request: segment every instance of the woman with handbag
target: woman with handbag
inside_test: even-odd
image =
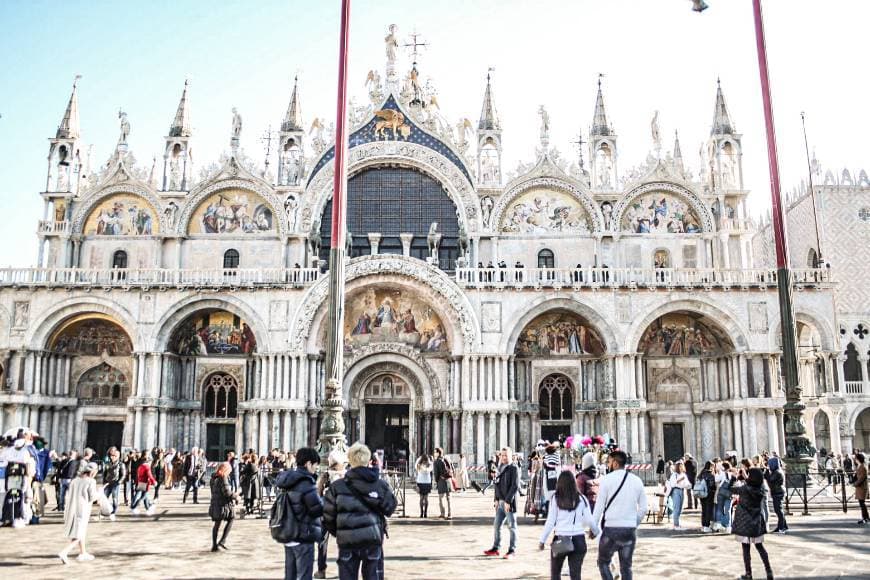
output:
[[[420,518],[426,518],[428,515],[428,499],[432,489],[432,474],[433,468],[428,454],[423,454],[416,463],[416,484],[418,489],[420,509]]]
[[[229,463],[223,462],[216,470],[212,477],[210,484],[211,495],[209,509],[209,515],[214,523],[212,531],[212,552],[217,552],[220,548],[228,550],[225,544],[234,520],[234,506],[238,498],[238,494],[233,492],[230,485],[229,476],[232,470]],[[220,542],[218,538],[221,522],[226,522]]]
[[[680,531],[687,529],[680,526],[680,516],[682,511],[685,491],[692,487],[687,475],[685,465],[681,462],[677,462],[674,467],[674,471],[666,483],[665,492],[665,497],[671,499],[673,506],[673,530]]]
[[[540,540],[539,549],[544,550],[549,534],[555,530],[555,536],[551,544],[551,580],[559,580],[564,561],[567,557],[571,580],[579,580],[581,576],[581,566],[587,550],[584,534],[586,528],[591,529],[593,534],[598,535],[599,531],[592,517],[592,511],[585,497],[579,494],[573,474],[569,471],[562,471],[558,477],[554,496],[550,503],[550,507]]]
[[[130,506],[132,515],[139,515],[138,504],[143,501],[146,509],[146,515],[153,515],[154,511],[154,506],[148,496],[148,492],[151,486],[156,484],[156,480],[153,475],[149,461],[143,461],[136,471],[133,501]]]

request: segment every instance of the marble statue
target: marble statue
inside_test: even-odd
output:
[[[232,110],[233,117],[232,122],[232,138],[235,142],[239,140],[242,128],[242,116],[238,113],[237,108],[233,107]]]
[[[397,51],[399,45],[397,37],[397,26],[394,24],[390,24],[388,30],[390,31],[384,40],[385,44],[385,50],[387,62],[387,68],[389,69],[395,66]]]
[[[296,211],[298,204],[296,197],[290,194],[286,199],[284,203],[284,208],[287,220],[288,226],[288,230],[291,231],[295,230],[295,225]]]
[[[486,196],[481,200],[482,214],[482,218],[484,227],[488,226],[490,221],[491,213],[494,206],[494,202],[491,196]]]
[[[658,153],[662,147],[660,126],[658,118],[659,116],[659,112],[660,111],[656,110],[653,117],[651,121],[651,134],[654,146],[654,148]]]
[[[128,119],[127,114],[121,110],[119,110],[118,117],[120,121],[120,133],[119,144],[127,144],[127,137],[129,136],[131,128]]]
[[[541,121],[540,134],[540,138],[542,143],[546,143],[549,141],[550,131],[550,122],[549,115],[543,105],[540,105],[538,112],[540,116]]]

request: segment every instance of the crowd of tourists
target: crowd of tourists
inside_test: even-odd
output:
[[[344,452],[330,453],[326,470],[315,448],[302,448],[290,453],[276,449],[262,457],[251,449],[239,455],[230,451],[224,462],[208,464],[202,449],[108,450],[104,457],[97,457],[92,449],[55,453],[37,433],[23,428],[0,439],[0,501],[3,524],[18,528],[39,523],[49,506],[48,487],[54,487],[55,511],[63,512],[65,543],[57,557],[66,565],[73,550],[80,561],[93,560],[86,539],[93,504],[98,506],[97,517],[113,521],[123,505],[133,517],[143,513],[156,517],[161,490],[177,490],[182,502],[200,503],[200,489],[208,486],[208,515],[212,521],[211,551],[226,550],[235,518],[256,515],[267,518],[270,534],[285,550],[285,578],[325,578],[330,538],[334,540],[340,579],[384,578],[384,540],[388,535],[388,520],[398,505],[380,457],[359,442]],[[429,518],[429,495],[438,494],[438,518],[453,519],[452,493],[472,489],[493,495],[493,539],[482,555],[512,560],[518,553],[518,515],[521,505],[530,522],[543,523],[537,548],[550,550],[550,578],[559,579],[566,561],[570,578],[579,578],[589,541],[598,540],[596,564],[602,578],[630,580],[638,526],[652,515],[655,522],[670,518],[675,533],[685,530],[683,515],[688,509],[700,512],[700,533],[731,533],[741,545],[746,578],[752,578],[752,545],[760,558],[768,578],[773,578],[772,562],[763,542],[774,513],[777,519],[772,531],[785,534],[789,529],[783,507],[787,480],[783,460],[774,452],[738,460],[734,455],[700,463],[689,454],[670,462],[658,456],[654,471],[658,486],[652,491],[629,468],[632,460],[612,442],[597,441],[581,451],[559,442],[542,441],[525,457],[505,447],[492,457],[484,470],[485,486],[473,481],[465,454],[451,460],[440,447],[418,458],[411,471],[419,500],[419,518]],[[860,526],[870,523],[866,504],[868,489],[865,454],[857,452],[841,457],[822,454],[820,464],[831,485],[852,485],[861,511]],[[507,524],[507,543],[501,536]]]

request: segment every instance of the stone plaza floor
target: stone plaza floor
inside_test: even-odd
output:
[[[207,491],[200,496],[200,505],[181,504],[181,491],[161,491],[156,517],[134,516],[123,506],[116,522],[91,520],[88,536],[89,549],[97,558],[83,564],[73,559],[64,567],[55,555],[65,543],[61,516],[54,511],[38,525],[22,529],[0,528],[0,579],[145,578],[280,578],[283,574],[283,548],[271,540],[265,519],[237,519],[228,541],[230,552],[210,553],[211,523],[207,516]],[[449,579],[462,578],[487,579],[549,578],[548,552],[537,548],[542,527],[521,516],[519,526],[518,557],[511,561],[481,555],[492,543],[492,491],[484,497],[473,491],[453,496],[453,521],[395,517],[390,520],[390,538],[385,541],[386,578]],[[787,535],[769,534],[766,542],[777,578],[870,578],[870,529],[856,527],[857,514],[828,512],[806,516],[793,515],[788,522],[792,530]],[[700,534],[698,510],[686,513],[683,523],[695,531],[674,532],[666,525],[643,524],[633,565],[636,578],[737,578],[742,572],[740,548],[732,536]],[[591,542],[583,566],[584,578],[599,578],[596,566],[596,542]],[[331,542],[328,578],[337,578],[334,546]],[[417,515],[417,497],[409,492],[408,516]],[[754,577],[764,577],[761,563],[753,549]],[[438,516],[437,494],[430,497],[430,514]],[[567,578],[567,564],[562,574]]]

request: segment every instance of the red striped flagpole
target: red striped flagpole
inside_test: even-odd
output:
[[[343,376],[343,350],[346,208],[348,138],[346,106],[347,108],[347,71],[350,0],[341,0],[340,37],[334,165],[334,183],[331,230],[331,244],[329,258],[328,321],[325,366],[326,400],[322,401],[321,423],[319,451],[324,463],[332,449],[344,450],[345,444],[342,388]],[[316,380],[317,376],[309,379]]]

